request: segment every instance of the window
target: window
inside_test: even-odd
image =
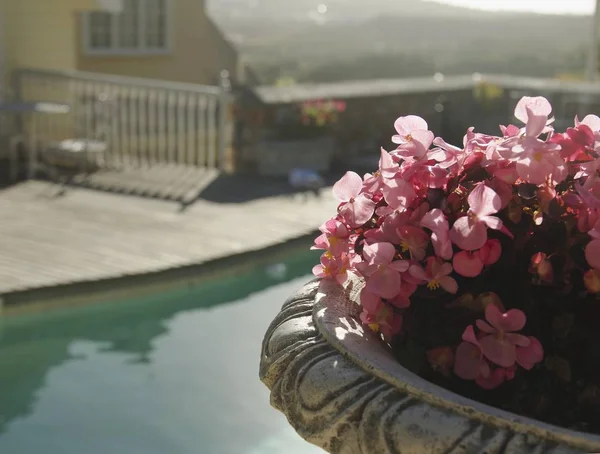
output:
[[[123,0],[123,10],[118,13],[99,11],[84,13],[84,46],[86,53],[103,55],[122,54],[142,54],[165,53],[169,51],[169,0]]]

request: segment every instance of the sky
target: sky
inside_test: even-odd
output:
[[[562,14],[574,13],[575,14],[592,14],[596,0],[427,0],[459,6],[463,6],[473,8],[491,10],[516,11],[526,11],[543,13]]]

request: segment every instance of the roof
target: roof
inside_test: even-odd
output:
[[[484,75],[476,73],[470,75],[452,76],[443,76],[439,74],[433,77],[429,77],[394,79],[380,79],[349,81],[343,81],[332,83],[321,83],[299,84],[287,86],[261,86],[254,88],[255,93],[264,104],[282,104],[306,101],[313,99],[329,99],[334,98],[343,99],[397,95],[415,93],[430,93],[465,90],[471,89],[479,84],[485,82],[501,86],[506,89],[519,90],[532,90],[538,92],[565,92],[588,95],[593,94],[600,94],[600,84],[585,82],[568,82],[560,80],[500,75]]]

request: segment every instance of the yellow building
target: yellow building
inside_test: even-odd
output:
[[[28,68],[60,70],[76,70],[211,85],[217,84],[221,70],[226,69],[234,80],[240,77],[238,53],[207,15],[203,0],[0,0],[0,86],[7,86],[9,74],[16,68]]]

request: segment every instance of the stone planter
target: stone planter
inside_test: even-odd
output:
[[[533,420],[493,408],[445,390],[424,380],[402,367],[393,357],[388,347],[369,331],[365,331],[358,320],[358,306],[353,301],[359,289],[350,290],[350,299],[340,288],[329,282],[315,280],[308,284],[288,300],[269,328],[263,341],[260,371],[261,379],[271,391],[271,405],[286,415],[290,424],[306,440],[332,453],[364,454],[505,453],[510,454],[541,453],[564,454],[569,453],[600,452],[600,436],[572,431]]]

